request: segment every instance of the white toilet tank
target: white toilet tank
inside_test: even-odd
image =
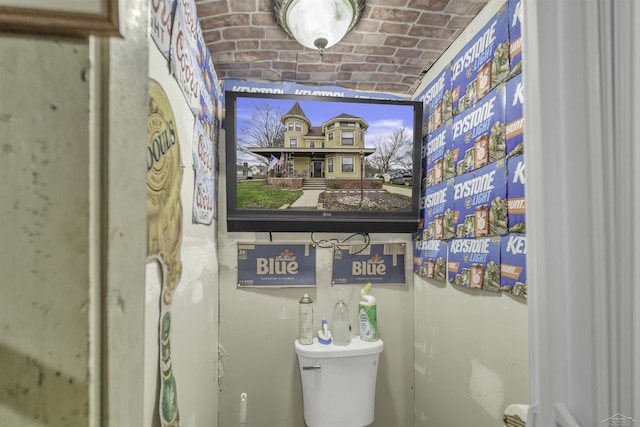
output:
[[[322,345],[314,338],[312,345],[301,345],[296,339],[295,344],[301,375],[303,395],[304,417],[307,427],[363,427],[372,424],[374,420],[375,392],[379,356],[383,349],[383,341],[363,342],[356,335],[348,346]]]

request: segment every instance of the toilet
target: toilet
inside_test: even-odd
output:
[[[299,364],[302,386],[305,424],[309,427],[362,427],[371,425],[374,420],[375,394],[379,355],[383,349],[383,341],[366,342],[355,336],[347,346],[326,345],[318,343],[315,337],[311,345],[302,345],[296,339],[295,348]]]

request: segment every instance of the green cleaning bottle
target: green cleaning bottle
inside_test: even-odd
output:
[[[372,283],[368,283],[360,290],[361,299],[358,312],[359,313],[360,337],[362,341],[372,342],[378,340],[377,325],[377,308],[375,296],[369,294],[372,287]]]

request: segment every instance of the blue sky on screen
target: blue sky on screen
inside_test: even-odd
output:
[[[389,135],[397,129],[405,127],[410,138],[413,136],[413,105],[386,104],[378,103],[371,99],[371,103],[297,100],[306,116],[311,120],[312,126],[317,127],[323,123],[343,113],[363,118],[369,125],[365,138],[365,145],[370,146],[375,142],[378,135]],[[242,129],[250,118],[255,105],[261,105],[266,102],[284,114],[293,106],[296,101],[289,99],[275,99],[240,97],[237,100],[237,109],[236,113],[237,129]]]

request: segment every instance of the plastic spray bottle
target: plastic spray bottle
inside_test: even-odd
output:
[[[378,340],[377,327],[377,308],[375,296],[369,294],[372,287],[372,283],[368,283],[360,290],[361,299],[358,312],[359,312],[360,338],[363,341],[371,342]]]

